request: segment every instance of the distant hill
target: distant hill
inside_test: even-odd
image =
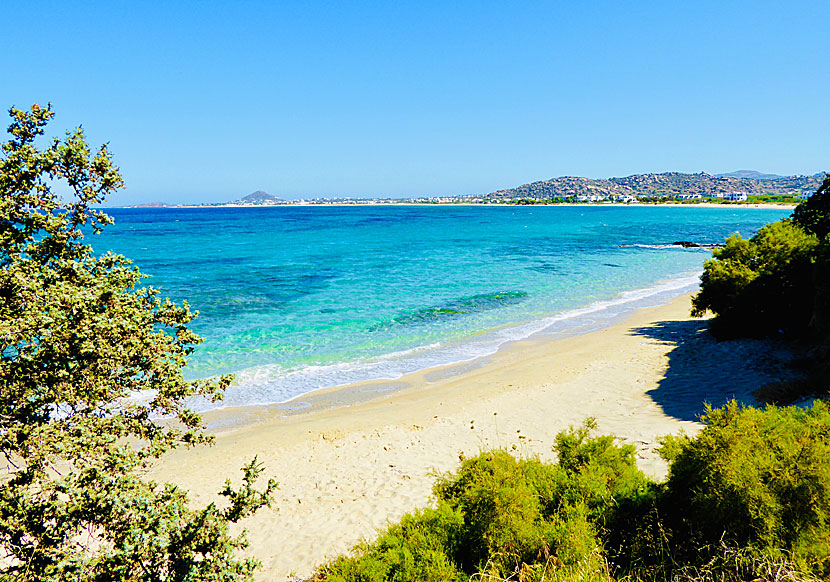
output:
[[[286,201],[278,197],[272,195],[260,190],[258,190],[238,200],[229,203],[229,204],[252,205],[272,205],[285,203]]]
[[[629,196],[637,198],[670,198],[683,194],[699,194],[704,197],[736,191],[745,192],[750,195],[806,193],[815,191],[823,181],[824,173],[811,176],[785,176],[769,179],[723,176],[715,176],[705,173],[692,174],[673,172],[655,174],[639,174],[621,178],[595,179],[569,176],[534,182],[514,188],[497,191],[483,196],[488,199],[509,200],[522,198],[540,200],[586,196],[613,197]]]
[[[158,202],[153,202],[130,205],[106,204],[101,207],[105,208],[173,208],[178,206],[178,205],[157,201]]]
[[[129,206],[131,208],[161,208],[170,207],[175,206],[164,202],[163,202],[153,202],[149,203],[146,203]]]
[[[735,171],[716,175],[718,177],[724,177],[745,178],[757,180],[776,180],[785,178],[785,176],[774,174],[763,173],[753,170],[739,170]]]

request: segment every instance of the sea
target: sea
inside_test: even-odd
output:
[[[193,402],[195,409],[284,403],[287,409],[314,390],[373,380],[394,380],[407,373],[442,365],[468,362],[490,355],[509,342],[534,337],[575,334],[606,326],[635,309],[658,304],[697,289],[704,262],[711,257],[711,250],[673,246],[673,242],[719,243],[734,233],[749,237],[765,224],[787,216],[790,210],[746,207],[590,206],[318,206],[158,208],[107,209],[116,223],[88,240],[98,253],[111,249],[130,258],[149,277],[144,281],[178,303],[186,300],[199,315],[190,326],[205,339],[191,356],[185,375],[192,379],[231,373],[237,378],[221,403]]]

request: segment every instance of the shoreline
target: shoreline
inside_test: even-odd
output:
[[[273,408],[289,414],[300,414],[319,407],[322,401],[334,406],[334,399],[328,400],[323,394],[340,392],[339,405],[350,405],[373,398],[373,393],[393,392],[406,384],[402,379],[409,375],[436,369],[477,367],[488,358],[514,343],[539,338],[561,338],[588,333],[611,325],[623,319],[632,311],[664,304],[679,296],[697,290],[701,272],[690,272],[656,282],[649,286],[627,290],[609,298],[596,300],[589,304],[481,331],[467,338],[417,347],[393,354],[381,354],[363,361],[335,363],[325,367],[336,371],[342,381],[326,385],[320,385],[280,400],[269,402],[238,402],[235,385],[230,388],[223,403],[218,406],[200,401],[194,403],[194,409],[203,414],[224,410],[238,410],[258,408]],[[305,377],[308,373],[319,374],[319,367],[293,371],[273,380],[278,386],[281,380],[290,383],[289,377]],[[252,387],[248,378],[257,368],[239,371],[237,378],[243,378],[238,388],[243,394]],[[393,364],[383,370],[373,370],[373,366],[386,363]],[[277,387],[274,396],[286,389]]]
[[[156,481],[172,481],[191,490],[191,502],[199,506],[214,501],[227,476],[239,482],[239,468],[254,456],[266,466],[262,481],[273,476],[281,483],[272,508],[264,508],[241,524],[249,530],[250,553],[264,563],[257,580],[284,580],[290,574],[308,576],[314,566],[341,553],[362,539],[373,540],[378,530],[409,512],[429,504],[434,474],[456,469],[460,454],[470,456],[487,449],[505,448],[518,454],[553,460],[552,446],[556,433],[594,416],[601,433],[614,434],[635,447],[639,466],[655,479],[665,475],[665,465],[656,454],[660,436],[684,430],[691,435],[701,428],[696,419],[706,399],[716,407],[732,396],[752,403],[750,392],[764,382],[781,379],[780,348],[754,340],[716,343],[706,332],[706,320],[690,319],[688,293],[665,304],[639,309],[607,327],[579,335],[517,341],[473,366],[451,366],[420,371],[400,379],[405,385],[366,401],[317,409],[291,415],[271,407],[226,409],[203,414],[216,436],[215,446],[172,451],[149,475]],[[337,398],[337,390],[320,392],[322,398]]]
[[[113,209],[170,209],[237,208],[324,207],[379,207],[402,206],[433,207],[521,207],[525,206],[532,207],[652,207],[658,206],[692,208],[700,207],[715,208],[794,209],[798,205],[787,203],[715,203],[711,202],[691,203],[666,202],[662,203],[635,202],[631,203],[612,202],[582,203],[529,204],[507,203],[492,204],[486,203],[414,203],[394,202],[390,203],[380,202],[354,203],[289,203],[268,205],[262,204],[228,204],[194,205],[132,206],[115,206],[101,207],[102,210]]]

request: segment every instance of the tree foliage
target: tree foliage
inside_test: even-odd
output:
[[[723,337],[743,335],[762,336],[783,332],[793,335],[802,334],[810,322],[812,303],[812,272],[819,241],[790,220],[784,220],[767,225],[748,241],[737,235],[728,238],[724,247],[714,251],[714,258],[705,263],[699,292],[692,300],[692,315],[699,316],[710,310],[717,316],[711,328],[713,334]]]
[[[807,231],[817,236],[821,243],[816,259],[813,280],[815,291],[815,298],[813,304],[813,315],[810,323],[811,327],[824,343],[823,357],[827,360],[830,353],[830,241],[828,237],[830,233],[830,175],[828,175],[816,193],[796,207],[793,214],[793,221]]]
[[[793,221],[800,226],[806,231],[816,235],[820,240],[825,241],[830,233],[830,175],[828,175],[815,193],[796,207],[793,213]]]
[[[186,382],[181,372],[193,347],[202,340],[186,327],[195,315],[184,302],[180,307],[160,297],[155,289],[140,285],[143,275],[124,257],[110,252],[97,256],[84,241],[85,232],[99,232],[111,219],[92,208],[124,183],[105,145],[92,152],[80,128],[40,149],[35,144],[53,115],[52,108],[35,105],[28,111],[11,108],[10,140],[2,144],[0,168],[0,446],[8,468],[0,477],[0,580],[235,580],[249,577],[256,563],[235,557],[235,550],[245,546],[244,536],[230,536],[229,525],[270,501],[273,481],[260,493],[252,486],[261,469],[255,460],[245,467],[242,489],[224,488],[225,508],[189,509],[185,492],[171,485],[159,485],[139,477],[151,461],[175,446],[206,443],[198,415],[187,409],[183,400],[196,394],[217,400],[232,379]],[[140,390],[152,395],[148,404],[129,399]],[[160,416],[175,419],[176,423],[158,423]]]
[[[785,336],[811,345],[806,351],[809,370],[803,378],[764,387],[757,393],[768,402],[786,403],[810,394],[827,394],[830,390],[830,237],[830,174],[815,193],[796,207],[791,218],[767,225],[750,240],[735,236],[729,238],[724,248],[714,251],[714,258],[705,263],[700,290],[692,300],[692,316],[701,316],[709,311],[715,315],[708,328],[717,338]]]
[[[710,329],[716,336],[764,336],[784,332],[792,337],[805,338],[824,343],[830,349],[830,218],[830,174],[815,193],[798,205],[790,218],[767,225],[748,241],[737,235],[729,238],[724,248],[715,251],[713,259],[706,262],[699,292],[693,299],[692,316],[701,316],[710,310],[715,316]]]

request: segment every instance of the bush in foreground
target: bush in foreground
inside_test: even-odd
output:
[[[492,451],[463,461],[457,473],[440,478],[435,487],[437,507],[412,514],[382,533],[375,543],[359,545],[353,552],[320,568],[315,579],[331,581],[465,580],[475,577],[487,580],[586,580],[607,581],[624,578],[647,581],[692,580],[805,580],[813,576],[830,578],[830,407],[819,402],[807,409],[768,407],[764,409],[742,408],[733,402],[721,409],[707,410],[704,428],[696,438],[674,437],[666,439],[662,452],[670,463],[670,478],[660,485],[647,480],[634,464],[633,447],[615,445],[612,436],[590,437],[589,425],[557,435],[558,463],[543,463],[537,459],[516,459],[505,451]]]
[[[520,574],[523,580],[563,579],[578,572],[597,580],[609,580],[599,532],[604,516],[619,499],[638,495],[649,487],[648,481],[636,467],[633,446],[615,446],[613,436],[589,437],[590,422],[582,428],[558,434],[556,447],[562,462],[548,465],[536,459],[517,459],[504,450],[483,453],[473,458],[463,458],[457,474],[442,476],[434,487],[438,507],[409,515],[383,533],[375,543],[358,546],[351,557],[341,557],[320,570],[316,578],[333,581],[430,580],[465,580],[475,572],[494,579]]]
[[[721,542],[756,550],[761,554],[780,559],[786,557],[802,570],[826,577],[830,576],[830,409],[826,403],[818,401],[808,409],[769,407],[765,409],[741,408],[733,402],[720,409],[708,410],[704,420],[707,427],[695,438],[672,438],[667,441],[664,454],[672,461],[664,499],[679,554],[687,554],[702,546],[714,546]]]

